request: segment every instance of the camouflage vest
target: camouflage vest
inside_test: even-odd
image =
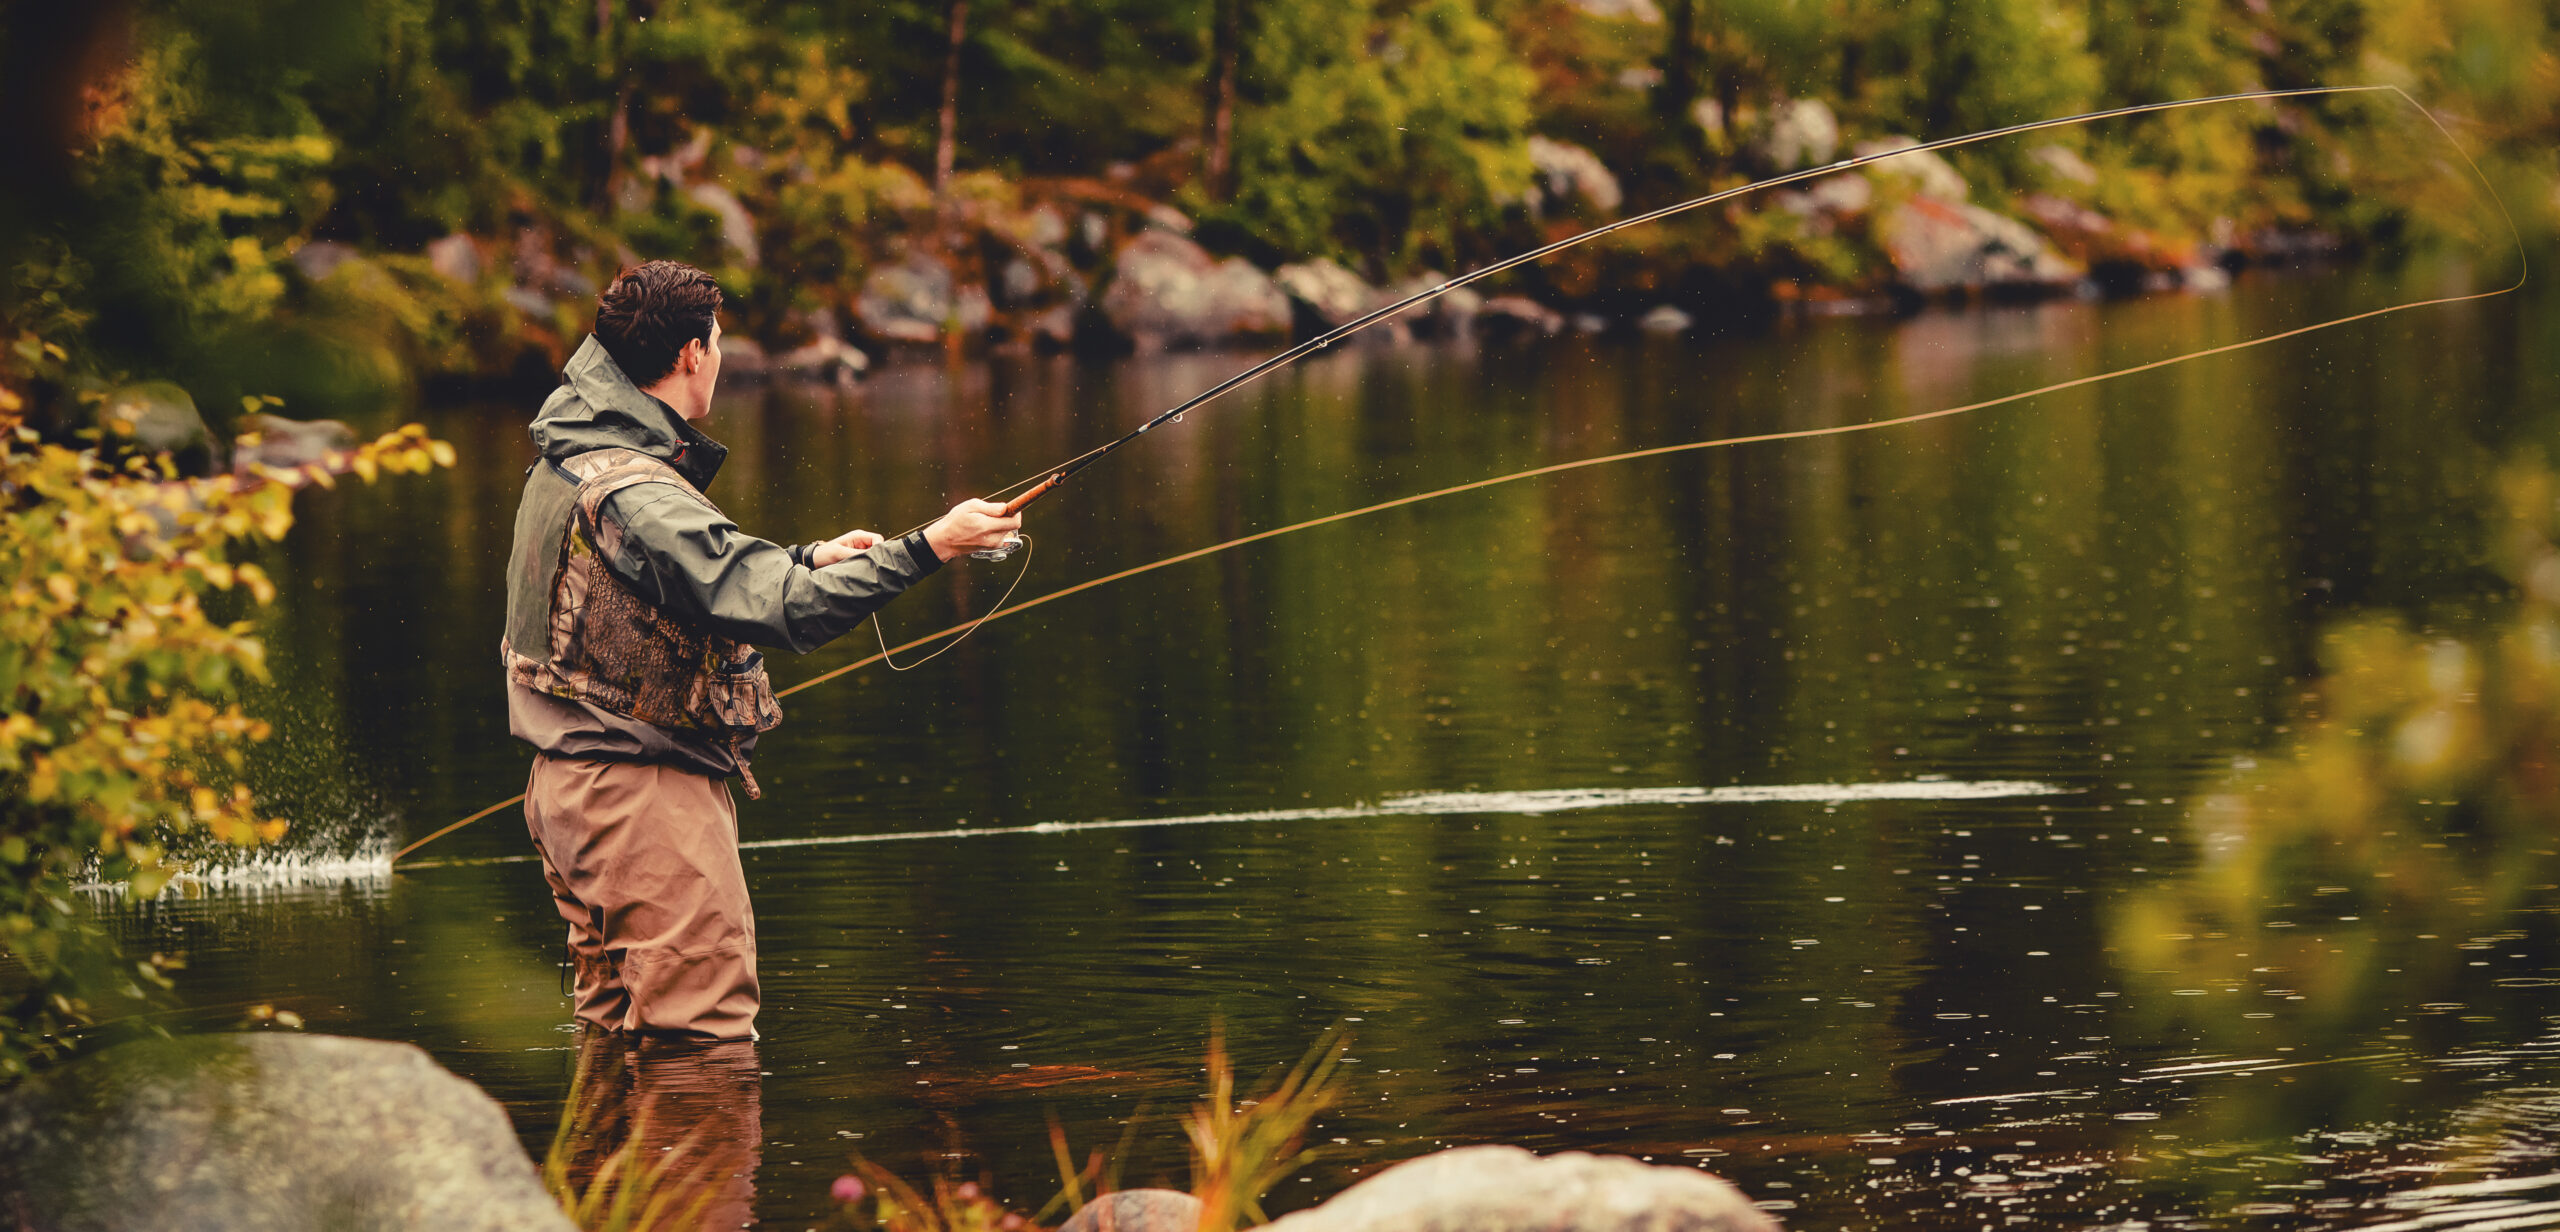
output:
[[[782,717],[759,651],[662,611],[627,587],[605,564],[622,549],[622,527],[599,516],[604,501],[616,491],[641,483],[666,483],[710,504],[668,464],[630,449],[602,449],[535,466],[519,509],[510,579],[508,623],[501,650],[511,682],[672,731],[712,736],[728,744],[750,799],[761,795],[739,744],[746,736],[776,727]]]

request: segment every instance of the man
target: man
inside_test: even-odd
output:
[[[781,720],[757,644],[806,653],[845,632],[955,554],[997,546],[1020,525],[992,502],[965,500],[927,528],[894,540],[860,529],[822,543],[788,548],[744,534],[704,494],[727,451],[695,426],[709,414],[720,367],[719,287],[700,269],[656,260],[622,273],[600,296],[594,333],[573,357],[530,429],[542,456],[528,472],[511,554],[504,656],[511,732],[537,749],[526,792],[525,817],[570,938],[577,1018],[608,1030],[752,1039],[759,1002],[753,919],[738,852],[737,815],[724,780],[737,776],[751,799],[761,795],[749,763],[758,736]]]

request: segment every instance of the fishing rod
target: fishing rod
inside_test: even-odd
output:
[[[1959,147],[2032,132],[2181,109],[2245,101],[2381,92],[2396,94],[2424,112],[2424,107],[2395,85],[2309,87],[2242,92],[2121,107],[1994,128],[1856,156],[1713,192],[1588,230],[1490,264],[1371,311],[1245,369],[1120,436],[1038,474],[1002,488],[985,499],[996,500],[1027,484],[1033,485],[1004,501],[1002,516],[1011,517],[1099,461],[1159,427],[1181,421],[1186,414],[1276,370],[1457,289],[1599,238],[1738,197],[1909,155]],[[1005,546],[971,554],[980,559],[1002,560],[1014,552],[1019,540],[1009,539]]]
[[[878,661],[895,665],[893,655],[950,638],[937,655],[991,620],[1035,608],[1091,589],[1288,534],[1468,492],[1580,469],[1719,448],[1872,432],[1955,416],[2245,350],[2410,310],[2486,299],[2519,291],[2526,283],[2525,246],[2512,215],[2481,169],[2441,120],[2398,86],[2380,85],[2262,91],[2134,106],[2006,127],[1848,159],[1707,195],[1574,236],[1467,274],[1373,312],[1245,370],[1125,434],[1065,463],[996,491],[995,497],[1035,483],[1006,504],[1012,514],[1112,451],[1245,383],[1450,290],[1593,238],[1763,188],[1776,187],[1905,154],[1958,146],[2029,131],[2231,101],[2375,92],[2392,93],[2418,111],[2455,151],[2504,220],[2520,262],[2516,282],[2489,291],[2415,299],[2226,344],[2214,345],[1970,403],[1886,419],[1664,445],[1545,465],[1388,500],[1248,534],[1073,584],[1007,608],[1012,589],[982,616],[890,646],[882,633],[882,650],[777,691],[779,699],[829,682]],[[445,825],[400,849],[390,859],[395,865],[430,843],[525,800],[520,793]]]

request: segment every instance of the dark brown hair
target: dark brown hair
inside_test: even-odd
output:
[[[724,295],[710,274],[676,261],[655,260],[622,271],[599,297],[594,333],[600,342],[633,383],[646,388],[669,375],[687,342],[708,339],[716,316]]]

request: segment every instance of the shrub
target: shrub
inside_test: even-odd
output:
[[[114,421],[67,444],[44,439],[24,422],[36,388],[61,388],[65,352],[29,335],[0,355],[0,945],[19,967],[0,1017],[0,1081],[16,1077],[95,1018],[98,1005],[144,1001],[173,964],[160,956],[128,963],[78,911],[70,893],[75,880],[93,877],[145,898],[157,893],[172,874],[164,841],[188,830],[243,847],[278,841],[287,821],[263,814],[242,779],[244,748],[269,730],[235,700],[242,684],[264,678],[264,649],[249,620],[223,621],[207,610],[208,592],[244,591],[258,605],[273,598],[273,583],[255,563],[232,561],[233,545],[281,539],[293,524],[292,495],[301,486],[451,465],[453,450],[414,424],[311,466],[182,479],[166,455],[131,451]]]

